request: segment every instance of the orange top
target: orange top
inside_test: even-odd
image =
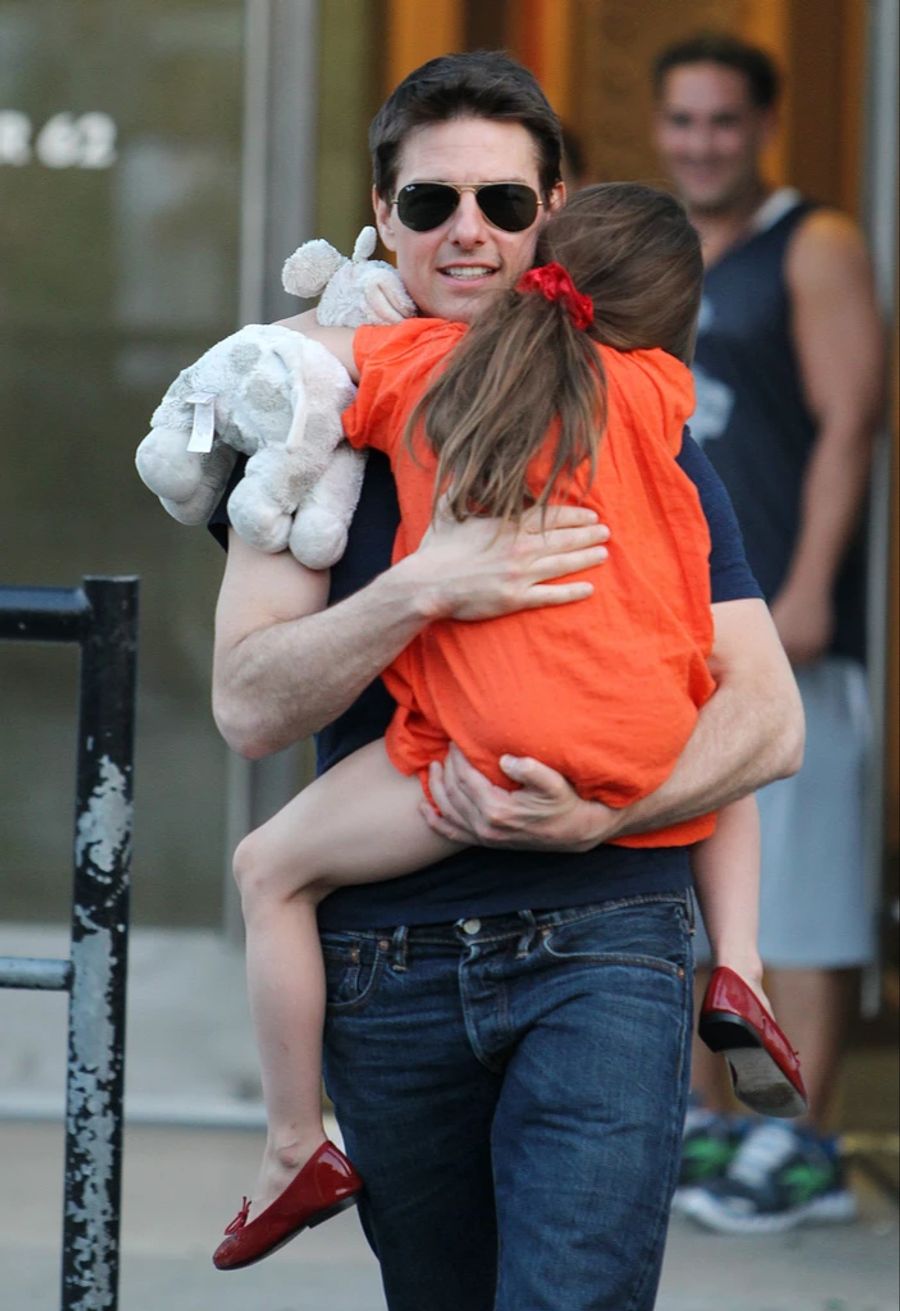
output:
[[[554,502],[588,504],[611,529],[608,561],[579,575],[594,582],[594,594],[584,601],[474,622],[440,621],[430,624],[385,671],[384,680],[398,707],[385,737],[389,757],[401,773],[418,773],[427,789],[427,766],[454,741],[473,764],[499,786],[513,787],[497,764],[502,754],[534,757],[562,773],[582,796],[619,808],[655,790],[671,772],[714,685],[706,663],[712,641],[708,529],[695,486],[676,463],[685,421],[695,405],[689,369],[661,350],[618,351],[598,345],[607,378],[607,425],[592,481],[586,472],[553,495]],[[413,318],[398,326],[358,328],[354,346],[361,377],[357,398],[342,419],[350,443],[384,450],[392,462],[402,518],[394,544],[394,562],[416,549],[430,523],[437,461],[420,430],[413,459],[403,439],[408,415],[465,331],[465,324]],[[651,833],[616,840],[626,846],[685,845],[710,834],[715,817],[706,816]],[[548,442],[531,463],[528,486],[537,496],[551,471],[552,443]]]

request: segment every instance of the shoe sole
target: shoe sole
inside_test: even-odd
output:
[[[712,1051],[722,1054],[728,1062],[735,1094],[745,1105],[758,1113],[779,1118],[792,1118],[805,1114],[807,1103],[763,1045],[755,1031],[738,1017],[722,1012],[712,1012],[701,1018],[698,1028],[699,1037]]]
[[[681,1200],[679,1212],[704,1227],[723,1234],[734,1235],[774,1234],[784,1232],[805,1224],[850,1223],[858,1217],[858,1207],[855,1197],[846,1190],[824,1195],[802,1206],[793,1208],[785,1212],[754,1216],[737,1216],[725,1210],[703,1189],[689,1189]]]
[[[359,1200],[359,1194],[357,1193],[318,1213],[308,1221],[298,1227],[287,1234],[280,1240],[262,1252],[246,1260],[225,1266],[218,1266],[214,1268],[227,1272],[234,1270],[246,1268],[274,1254],[298,1236],[307,1229],[313,1229],[344,1211],[356,1206]]]

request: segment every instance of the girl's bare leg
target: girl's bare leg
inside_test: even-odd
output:
[[[740,975],[771,1012],[771,1007],[763,991],[763,969],[758,946],[760,846],[758,813],[755,798],[751,795],[730,804],[720,811],[715,833],[695,848],[692,857],[692,865],[698,900],[711,946],[714,966],[726,965]]]
[[[276,1198],[325,1139],[321,1110],[321,1050],[325,1008],[324,970],[316,920],[317,903],[336,887],[385,879],[420,869],[461,849],[432,831],[418,812],[423,795],[418,780],[400,775],[389,762],[381,740],[354,753],[304,790],[269,821],[242,840],[234,857],[234,874],[240,890],[246,931],[246,955],[250,1006],[260,1054],[263,1093],[268,1122],[267,1145],[252,1204],[251,1219]]]

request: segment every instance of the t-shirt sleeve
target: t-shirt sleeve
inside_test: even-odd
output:
[[[677,461],[682,470],[696,485],[711,537],[710,566],[712,603],[743,599],[762,599],[762,592],[748,564],[736,515],[724,484],[686,427]]]
[[[397,325],[360,327],[354,334],[354,353],[360,378],[356,398],[342,416],[345,435],[352,446],[378,448],[389,455],[403,434],[406,415],[423,390],[436,364],[446,356],[465,332],[464,325],[431,319],[414,318]]]
[[[231,493],[243,476],[247,461],[247,456],[239,454],[231,473],[225,489],[218,503],[207,521],[208,530],[221,547],[227,550],[230,521],[227,510],[227,503]]]

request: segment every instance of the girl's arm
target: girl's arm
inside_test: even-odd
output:
[[[318,323],[315,310],[310,310],[303,313],[280,321],[278,326],[286,327],[319,342],[335,356],[346,369],[354,383],[359,383],[359,372],[354,353],[353,345],[356,330],[352,328],[323,326]]]

